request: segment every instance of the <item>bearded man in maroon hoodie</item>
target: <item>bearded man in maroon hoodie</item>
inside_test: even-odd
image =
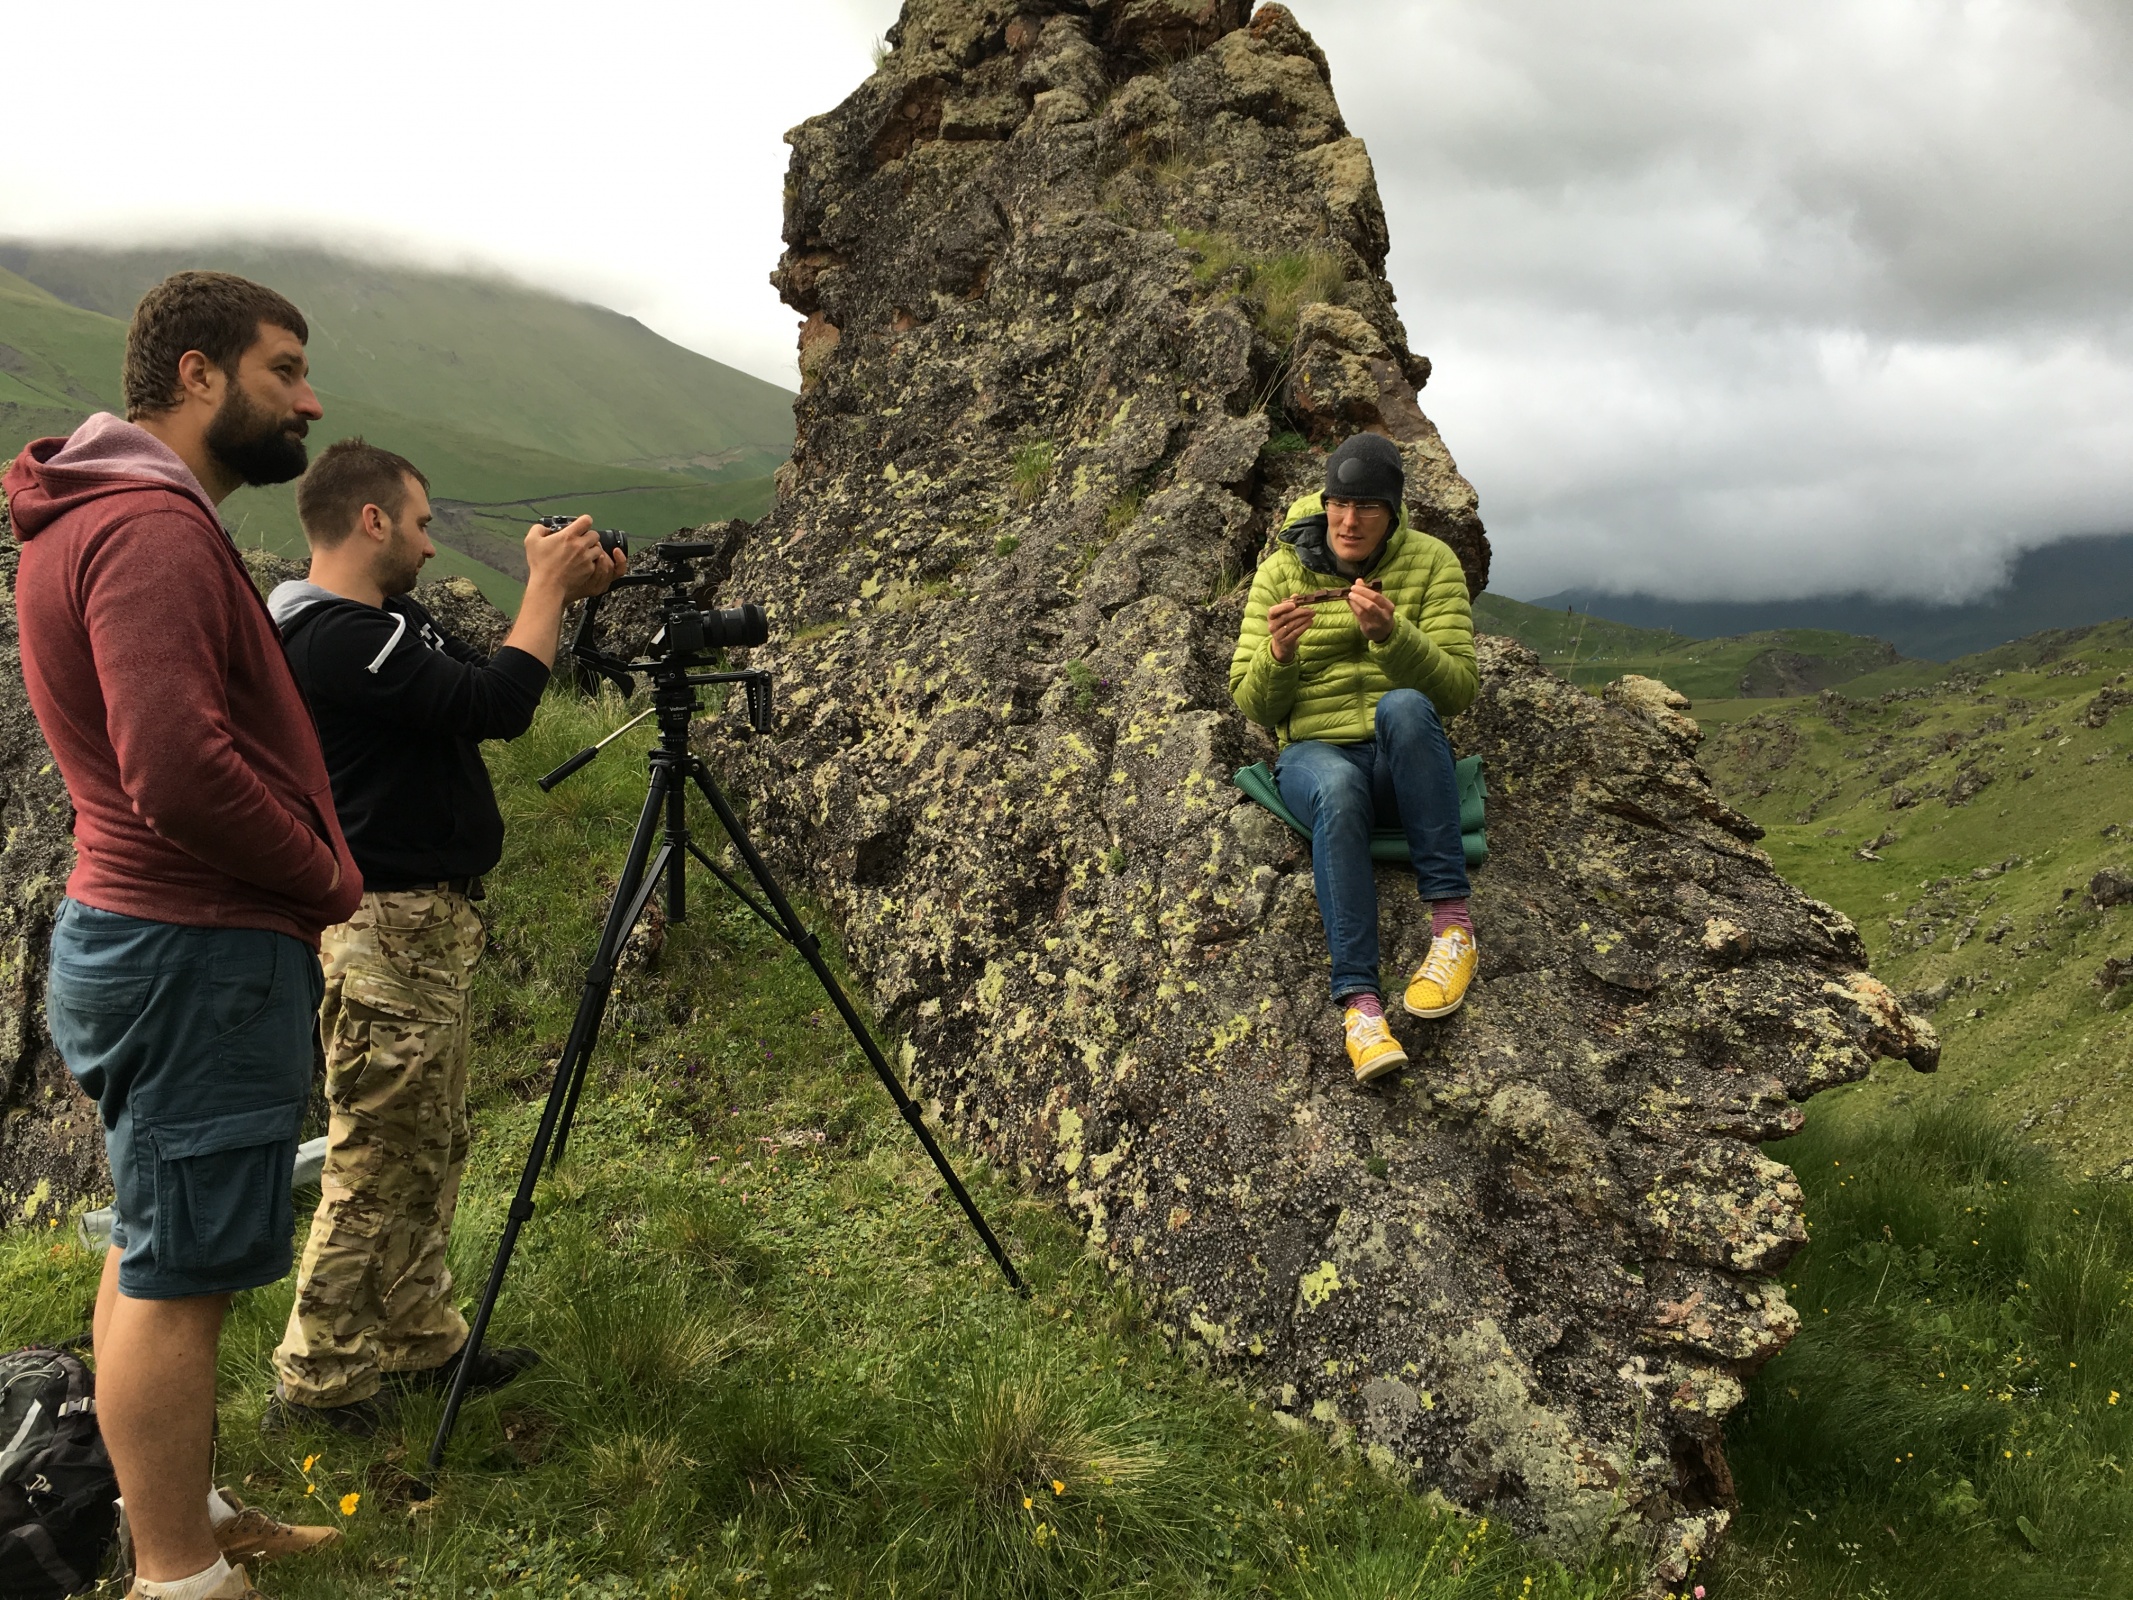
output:
[[[67,438],[34,441],[3,479],[21,549],[16,596],[25,687],[72,799],[77,859],[54,927],[47,1011],[53,1042],[102,1115],[119,1216],[94,1315],[100,1425],[119,1479],[135,1548],[135,1595],[230,1600],[256,1593],[229,1556],[256,1557],[322,1543],[331,1530],[293,1530],[230,1506],[211,1489],[217,1343],[230,1295],[286,1276],[292,1265],[291,1163],[310,1084],[312,1025],[321,997],[319,932],[353,913],[363,889],[334,812],[319,742],[270,618],[215,510],[238,486],[291,480],[305,467],[305,430],[323,411],[307,380],[305,319],[279,294],[229,274],[183,272],[143,298],[128,331],[124,378],[129,421],[100,413]]]

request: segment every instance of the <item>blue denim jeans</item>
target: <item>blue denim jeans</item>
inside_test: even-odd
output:
[[[1404,688],[1386,693],[1377,703],[1374,738],[1354,745],[1301,740],[1286,747],[1276,763],[1275,776],[1284,805],[1311,831],[1314,883],[1331,956],[1331,989],[1335,1000],[1360,991],[1380,992],[1377,894],[1369,844],[1375,826],[1400,827],[1406,836],[1421,898],[1426,901],[1464,898],[1469,894],[1453,755],[1437,709],[1422,692]]]

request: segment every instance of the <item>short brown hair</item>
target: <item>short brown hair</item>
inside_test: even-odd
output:
[[[377,505],[389,518],[398,519],[407,499],[407,480],[412,479],[427,492],[429,480],[404,457],[368,443],[359,436],[339,441],[328,447],[305,472],[296,489],[298,514],[308,542],[315,550],[336,547],[354,532],[365,505]]]
[[[174,409],[180,396],[179,363],[188,351],[199,351],[224,372],[235,376],[241,356],[257,342],[262,323],[284,328],[307,343],[309,327],[300,311],[280,293],[236,275],[211,271],[184,271],[171,275],[150,289],[137,305],[128,331],[123,368],[123,387],[129,421]]]

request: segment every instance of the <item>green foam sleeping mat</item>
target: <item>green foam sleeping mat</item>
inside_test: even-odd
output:
[[[1470,756],[1454,764],[1460,804],[1460,823],[1467,867],[1478,867],[1487,859],[1488,847],[1485,829],[1486,788],[1480,756]],[[1284,806],[1271,769],[1263,761],[1237,771],[1231,781],[1251,799],[1308,840],[1310,831]],[[1374,860],[1405,862],[1411,858],[1403,831],[1380,829],[1373,831],[1369,852]]]

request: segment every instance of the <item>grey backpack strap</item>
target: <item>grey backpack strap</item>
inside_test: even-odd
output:
[[[32,1401],[13,1437],[0,1446],[0,1484],[9,1481],[19,1462],[25,1460],[44,1443],[44,1436],[35,1433],[36,1427],[43,1415],[43,1403],[41,1399]]]

